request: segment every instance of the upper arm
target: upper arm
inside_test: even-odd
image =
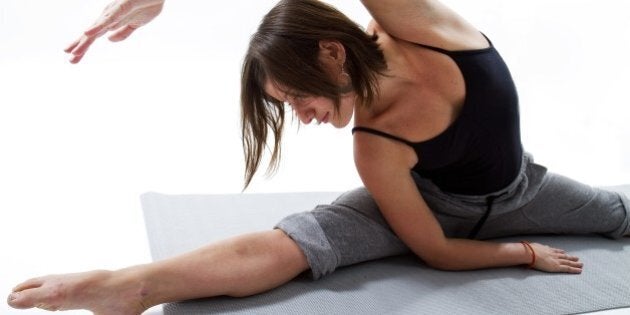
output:
[[[355,134],[355,162],[362,181],[377,203],[382,214],[390,226],[400,239],[417,255],[430,264],[432,260],[440,257],[444,251],[446,240],[442,229],[437,220],[422,197],[414,181],[410,170],[416,159],[415,154],[409,147],[393,141],[367,134]]]
[[[484,48],[488,44],[478,30],[453,10],[436,0],[391,0],[387,1],[377,0],[361,0],[379,26],[387,33],[392,36],[406,41],[431,45],[453,50],[464,49]]]

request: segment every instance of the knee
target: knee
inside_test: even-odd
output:
[[[282,261],[292,270],[300,270],[300,272],[307,270],[309,266],[306,256],[301,247],[297,243],[297,242],[290,237],[283,231],[279,229],[274,229],[271,233],[271,241],[274,245],[278,254],[278,259]]]
[[[609,199],[613,200],[607,208],[608,212],[600,219],[604,222],[609,222],[612,226],[610,230],[603,233],[604,236],[615,239],[630,236],[630,202],[626,196],[621,193],[604,191],[613,196]]]
[[[287,265],[287,267],[298,268],[307,268],[306,258],[300,247],[286,233],[279,229],[273,229],[273,230],[249,234],[237,237],[228,245],[232,250],[235,255],[243,259],[254,258],[262,258],[270,263]]]

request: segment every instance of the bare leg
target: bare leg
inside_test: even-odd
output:
[[[149,264],[135,266],[115,271],[96,271],[74,274],[48,276],[29,280],[17,286],[9,297],[8,304],[15,308],[29,308],[36,307],[49,310],[87,309],[101,315],[114,314],[132,315],[139,314],[152,306],[166,302],[222,295],[245,296],[263,292],[281,285],[308,269],[307,261],[300,248],[280,229],[243,235],[225,240],[173,258]]]

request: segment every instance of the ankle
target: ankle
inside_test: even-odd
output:
[[[142,265],[117,270],[112,272],[109,280],[111,285],[120,289],[118,294],[120,299],[127,301],[127,304],[136,306],[142,309],[141,312],[155,305],[150,302],[153,300],[149,293],[151,292],[148,279],[145,275],[144,269]]]

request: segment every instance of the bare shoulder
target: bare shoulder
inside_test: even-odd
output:
[[[395,38],[409,42],[426,44],[450,50],[478,49],[487,47],[488,43],[477,29],[457,13],[437,0],[392,0],[388,1],[376,0],[361,0],[375,20],[373,27],[368,27],[368,32],[370,29],[386,33]]]
[[[382,183],[386,178],[390,177],[394,178],[402,173],[408,173],[418,160],[415,153],[412,148],[401,142],[365,132],[358,131],[354,133],[354,156],[355,164],[360,175],[366,186],[370,186],[369,182],[376,183]]]

